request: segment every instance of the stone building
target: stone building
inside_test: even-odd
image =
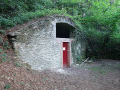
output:
[[[8,37],[13,45],[13,47],[17,56],[24,62],[29,64],[30,66],[31,64],[32,69],[36,70],[49,69],[57,68],[72,67],[70,66],[74,63],[73,56],[74,55],[82,53],[81,52],[81,49],[82,47],[80,43],[75,44],[73,48],[73,49],[77,52],[73,54],[72,52],[72,48],[71,47],[72,43],[76,42],[73,36],[74,31],[75,29],[75,25],[71,18],[65,16],[61,16],[56,15],[52,16],[48,16],[42,17],[36,20],[35,20],[16,28],[15,27],[8,31]],[[84,50],[84,49],[82,50],[83,52]]]

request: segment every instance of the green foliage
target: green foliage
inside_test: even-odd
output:
[[[9,18],[7,18],[0,16],[0,23],[1,21],[0,26],[4,28],[5,27],[9,28],[10,27],[14,26],[13,20],[12,22]]]
[[[95,23],[91,25],[94,26],[94,24],[100,26],[98,25],[105,27],[102,29],[111,30],[113,30],[111,31],[115,30],[115,26],[118,19],[118,18],[115,17],[118,15],[118,12],[116,11],[120,10],[119,8],[114,5],[116,4],[112,4],[112,6],[108,0],[106,1],[102,0],[104,1],[97,2],[93,2],[92,5],[88,11],[86,17],[89,21]]]
[[[0,34],[5,34],[5,31],[4,30],[0,30]]]
[[[7,41],[6,40],[3,44],[3,48],[6,49],[11,48],[9,46],[9,42]]]
[[[19,62],[16,62],[13,64],[17,67],[21,67],[23,65]]]
[[[24,82],[20,82],[20,85],[24,85]]]
[[[99,66],[95,66],[93,67],[87,68],[92,71],[97,72],[102,75],[104,75],[108,73],[111,69],[110,67],[106,66],[103,67]]]
[[[118,12],[120,9],[119,10],[119,6],[116,5],[116,3],[112,3],[108,0],[100,0],[98,1],[92,1],[92,3],[89,2],[90,6],[86,4],[86,9],[87,11],[84,10],[85,15],[83,15],[82,19],[78,19],[81,23],[84,28],[83,28],[88,44],[87,48],[87,52],[86,56],[88,57],[95,58],[103,58],[116,59],[120,59],[119,54],[120,50],[119,46],[120,44],[120,28],[119,24],[120,16],[119,18],[120,12]],[[117,0],[115,1],[117,2]]]
[[[82,55],[81,53],[81,55],[77,57],[77,59],[76,63],[80,63],[79,64],[83,62],[84,59],[85,61],[85,55]]]
[[[3,17],[0,18],[1,23],[2,21],[1,26],[4,27],[2,28],[7,27],[6,29],[10,29],[9,28],[14,26],[18,24],[22,24],[36,18],[38,18],[42,16],[50,15],[55,14],[61,14],[66,13],[66,10],[64,9],[61,10],[55,9],[50,10],[52,9],[45,9],[42,11],[38,10],[34,12],[30,12],[22,13],[14,17],[8,18],[7,19]]]
[[[4,89],[8,89],[12,86],[8,83],[7,83],[4,88]]]
[[[2,50],[4,49],[0,49],[0,63],[5,62],[3,61],[8,61],[7,56],[7,54]]]
[[[47,78],[43,76],[41,77],[43,80],[47,80]]]

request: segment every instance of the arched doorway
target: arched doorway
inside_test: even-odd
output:
[[[73,33],[74,27],[66,23],[56,23],[56,36],[57,40],[61,42],[62,44],[62,60],[63,68],[67,68],[70,67],[71,55],[71,42],[72,40],[71,35],[72,31]]]

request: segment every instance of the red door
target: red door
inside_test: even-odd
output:
[[[68,63],[68,42],[63,42],[63,68],[65,68],[69,66]]]

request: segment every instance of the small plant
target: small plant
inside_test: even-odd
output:
[[[7,41],[6,40],[3,44],[3,48],[6,49],[11,48],[9,46],[9,42]]]
[[[82,63],[83,59],[84,61],[85,59],[84,55],[81,54],[81,55],[77,57],[77,63]]]
[[[4,89],[8,89],[12,86],[8,83],[7,83],[4,88]]]
[[[7,56],[6,52],[5,54],[3,50],[4,49],[0,49],[0,63],[7,61],[8,61]]]
[[[1,30],[0,28],[0,33],[3,34],[5,33],[5,30]]]
[[[16,62],[13,64],[17,67],[21,67],[22,65],[18,62]]]
[[[13,75],[16,76],[16,74]]]
[[[24,85],[24,82],[20,82],[20,85]]]
[[[47,79],[47,77],[46,79],[43,75],[41,78],[46,81]]]

